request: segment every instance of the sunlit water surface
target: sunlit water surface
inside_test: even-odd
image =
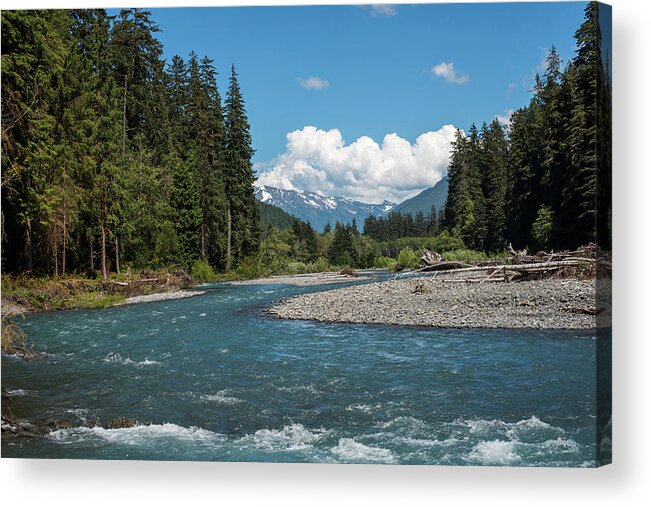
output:
[[[264,316],[264,309],[274,300],[310,290],[284,286],[242,286],[212,285],[206,294],[192,298],[104,309],[34,314],[19,322],[39,350],[47,351],[46,359],[30,362],[7,356],[2,358],[2,394],[15,416],[35,421],[69,421],[73,427],[33,439],[2,437],[2,456],[9,457],[302,462],[389,463],[466,465],[595,466],[595,341],[590,333],[574,331],[443,330],[402,327],[328,324],[277,320]],[[101,428],[117,417],[135,418],[141,426],[112,430]]]

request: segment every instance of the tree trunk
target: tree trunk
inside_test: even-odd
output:
[[[232,223],[231,206],[229,202],[227,209],[227,251],[226,268],[226,272],[230,271],[231,267],[232,245]]]
[[[91,273],[94,273],[94,251],[93,249],[94,239],[92,235],[89,235],[89,264]]]
[[[27,219],[24,236],[24,255],[26,263],[26,271],[31,274],[33,267],[32,248],[31,219]]]
[[[123,108],[123,117],[122,140],[122,157],[124,161],[126,150],[126,131],[127,109],[127,86],[128,82],[127,79],[127,75],[125,72],[124,81]]]
[[[202,216],[201,229],[201,255],[203,260],[206,260],[206,247],[205,226],[205,221],[203,217]]]
[[[101,206],[101,263],[102,277],[104,281],[108,280],[107,260],[106,255],[106,219],[107,212],[106,207],[106,203],[102,201]]]
[[[116,234],[115,241],[115,256],[116,270],[117,274],[120,274],[120,265],[119,246],[119,242]]]
[[[66,273],[66,262],[67,236],[67,232],[66,215],[64,210],[63,223],[63,227],[62,250],[62,263],[61,261],[62,274],[65,275]]]
[[[58,242],[55,238],[54,251],[54,276],[58,278],[59,272],[59,262],[58,253],[59,255],[58,248]]]

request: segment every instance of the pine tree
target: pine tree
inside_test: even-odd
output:
[[[599,23],[599,8],[597,2],[589,2],[585,9],[585,20],[575,34],[577,49],[572,64],[575,85],[572,100],[572,107],[568,142],[573,175],[564,191],[565,204],[575,218],[571,227],[569,237],[572,247],[594,240],[596,231],[597,197],[598,174],[597,169],[597,101],[599,69],[603,69],[600,46],[601,38]]]
[[[227,202],[227,239],[226,270],[229,271],[233,265],[243,258],[256,252],[258,247],[259,229],[259,212],[256,205],[253,185],[255,177],[251,161],[253,153],[250,131],[243,100],[234,65],[232,69],[226,103],[225,140],[225,162],[223,176],[225,194]]]
[[[485,216],[486,232],[485,249],[490,252],[502,251],[506,246],[505,234],[506,230],[506,200],[507,178],[508,144],[504,129],[498,120],[493,120],[489,127],[482,130],[482,185],[485,198]]]

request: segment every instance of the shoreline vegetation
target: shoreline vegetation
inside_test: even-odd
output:
[[[218,64],[194,53],[165,60],[158,26],[148,10],[123,8],[115,17],[100,9],[79,11],[51,10],[2,12],[2,93],[8,128],[2,133],[2,312],[9,311],[91,308],[173,297],[199,282],[257,280],[237,283],[289,283],[305,286],[349,280],[338,270],[378,268],[396,271],[420,269],[423,251],[437,252],[449,263],[474,266],[504,263],[513,248],[553,252],[595,242],[602,253],[611,251],[610,69],[609,54],[602,54],[599,4],[588,2],[584,20],[575,33],[576,55],[564,63],[553,46],[548,52],[542,73],[536,76],[530,102],[514,112],[507,127],[496,120],[456,132],[448,165],[448,194],[443,208],[432,205],[429,215],[394,212],[349,223],[327,223],[322,232],[275,207],[257,203],[254,192],[253,143],[243,95],[234,65],[218,87]],[[444,281],[439,275],[423,275],[420,285],[423,292],[401,299],[411,282],[399,280],[341,289],[341,297],[360,291],[389,290],[381,301],[366,301],[370,308],[413,303],[403,314],[452,304],[463,315],[494,291],[497,311],[499,298],[529,287],[525,301],[539,300],[543,312],[545,287],[570,288],[573,284],[551,272],[521,277],[518,282]],[[320,311],[326,312],[324,295],[309,295]],[[599,310],[581,300],[576,308]],[[590,288],[580,276],[577,290]],[[595,315],[579,315],[569,325]],[[318,318],[345,318],[325,313]],[[547,318],[533,325],[549,326]],[[455,323],[442,314],[440,322]],[[396,322],[415,320],[395,317]]]

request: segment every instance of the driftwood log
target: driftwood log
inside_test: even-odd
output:
[[[528,254],[526,249],[517,251],[509,242],[507,249],[507,257],[503,264],[499,264],[495,261],[487,261],[468,263],[457,261],[447,261],[442,254],[428,250],[424,251],[421,256],[421,267],[410,273],[429,272],[436,272],[433,274],[472,274],[460,279],[447,279],[442,281],[452,283],[480,283],[505,282],[565,274],[569,271],[583,275],[595,273],[597,268],[611,270],[612,266],[611,262],[599,255],[598,247],[594,244],[588,244],[574,251],[550,252],[540,251],[533,255]]]

